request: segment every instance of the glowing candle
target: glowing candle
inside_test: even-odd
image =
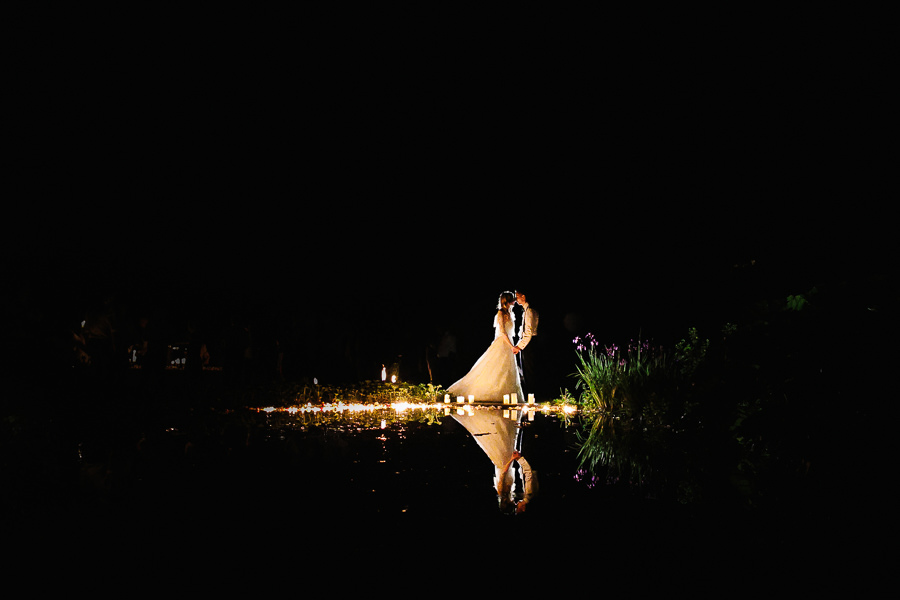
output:
[[[517,395],[516,393],[512,393],[511,396],[511,404],[517,404]]]
[[[528,396],[528,403],[530,404],[534,404],[535,402],[534,394],[533,393],[529,393]]]
[[[449,403],[450,401],[450,396],[449,394],[445,394],[444,401],[445,403]]]
[[[475,399],[474,395],[469,395],[468,398],[468,400],[470,404],[474,403],[474,399]]]
[[[383,364],[383,366],[381,372],[381,379],[382,381],[386,381],[386,369]]]
[[[462,396],[458,396],[457,399],[457,403],[462,404],[464,401],[464,397]]]
[[[509,404],[509,400],[510,398],[509,394],[504,394],[503,399],[503,403],[505,404]]]

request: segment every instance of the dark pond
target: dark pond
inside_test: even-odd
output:
[[[78,400],[27,411],[4,424],[5,530],[37,552],[84,553],[86,547],[132,552],[162,543],[172,553],[286,557],[304,560],[330,553],[377,548],[389,543],[404,546],[406,553],[445,553],[447,544],[479,539],[469,552],[520,553],[529,548],[555,560],[595,550],[598,543],[613,544],[621,552],[719,552],[724,546],[752,554],[762,545],[784,544],[784,536],[753,518],[664,502],[630,486],[577,478],[576,424],[566,425],[558,412],[529,411],[523,419],[505,417],[501,408],[476,407],[474,411],[495,411],[498,419],[521,424],[520,448],[538,474],[539,494],[524,516],[501,515],[494,489],[494,463],[453,406],[399,411],[392,408],[357,411],[265,411],[264,404],[211,408],[202,402],[185,403],[183,397],[171,396],[164,402]]]
[[[289,483],[277,486],[275,492],[295,505],[310,507],[326,505],[357,515],[368,515],[394,521],[401,519],[425,521],[451,515],[461,518],[493,518],[499,515],[493,480],[495,465],[479,443],[479,434],[472,434],[461,422],[473,415],[489,415],[493,419],[522,429],[520,447],[536,468],[540,467],[542,489],[549,488],[543,503],[552,506],[569,486],[575,471],[570,427],[564,427],[555,414],[538,410],[526,411],[479,406],[463,409],[410,408],[401,413],[391,408],[364,411],[362,415],[345,411],[342,416],[328,419],[322,414],[257,413],[256,420],[265,422],[258,427],[254,462],[264,470],[274,469],[288,476]]]
[[[132,463],[123,491],[101,490],[123,506],[154,507],[174,513],[178,518],[188,514],[228,518],[236,515],[287,520],[314,516],[336,527],[363,523],[404,524],[439,523],[448,518],[464,520],[491,520],[510,519],[500,514],[494,488],[494,465],[473,435],[461,423],[455,410],[414,408],[401,412],[391,408],[305,412],[267,412],[260,407],[210,413],[192,425],[173,425],[141,440],[140,457]],[[520,447],[540,473],[542,510],[562,510],[568,494],[582,486],[575,479],[572,429],[563,425],[555,414],[531,411],[519,421],[516,414],[504,416],[502,409],[475,408],[476,413],[490,413],[522,428]]]

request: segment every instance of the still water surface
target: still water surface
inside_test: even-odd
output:
[[[572,431],[552,412],[512,410],[495,407],[478,406],[462,408],[411,408],[400,411],[391,408],[321,412],[255,412],[258,439],[252,442],[256,467],[269,472],[276,487],[274,496],[309,509],[324,506],[352,509],[352,513],[396,517],[400,515],[416,518],[450,512],[461,516],[486,517],[499,514],[493,483],[494,464],[480,442],[495,434],[473,434],[463,424],[477,416],[508,425],[513,434],[521,427],[520,448],[540,474],[542,494],[558,501],[575,473]],[[512,448],[515,440],[502,440]]]

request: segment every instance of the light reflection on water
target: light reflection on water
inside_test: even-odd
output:
[[[440,424],[441,420],[454,414],[462,416],[472,415],[477,411],[488,410],[497,411],[505,418],[516,421],[521,417],[532,422],[538,413],[548,414],[571,411],[547,405],[524,404],[510,405],[464,403],[464,404],[398,402],[394,403],[348,403],[337,402],[318,405],[309,404],[279,408],[273,406],[253,408],[249,410],[266,415],[270,427],[337,427],[349,431],[356,430],[385,429],[390,425],[409,423]]]
[[[370,513],[419,515],[433,511],[436,506],[454,505],[468,511],[498,512],[493,489],[494,465],[476,439],[455,417],[465,418],[489,413],[524,428],[543,425],[556,433],[561,430],[556,414],[562,411],[548,405],[525,405],[414,403],[389,404],[332,404],[296,406],[284,408],[264,407],[249,409],[275,447],[293,452],[299,447],[305,448],[301,465],[316,463],[328,489],[336,496],[359,499],[362,509],[354,502],[354,511],[364,510]],[[545,444],[541,452],[556,455],[566,452],[562,444]],[[537,448],[526,443],[526,451]]]

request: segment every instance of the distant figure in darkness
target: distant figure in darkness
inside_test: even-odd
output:
[[[112,301],[107,298],[92,307],[86,314],[83,327],[82,335],[85,342],[85,351],[90,358],[91,366],[105,375],[109,372],[113,365],[116,355],[117,345],[116,335],[117,333],[112,311]]]
[[[442,385],[450,381],[455,381],[458,376],[456,367],[457,355],[457,343],[456,336],[450,328],[446,328],[442,334],[436,349],[436,355],[437,373],[436,382]]]
[[[232,317],[230,325],[226,327],[222,335],[222,358],[223,374],[227,383],[233,386],[244,385],[247,366],[247,362],[251,352],[250,345],[250,336],[249,329],[236,317]]]
[[[516,288],[516,302],[523,308],[522,323],[518,332],[517,341],[514,351],[517,357],[525,393],[534,393],[537,400],[540,390],[538,375],[535,367],[539,354],[538,332],[539,316],[538,311],[530,305],[526,296],[520,288]]]
[[[210,356],[208,350],[204,333],[195,321],[191,320],[188,324],[188,343],[189,353],[185,367],[185,371],[194,375],[198,374],[202,371],[204,366],[208,365]]]

